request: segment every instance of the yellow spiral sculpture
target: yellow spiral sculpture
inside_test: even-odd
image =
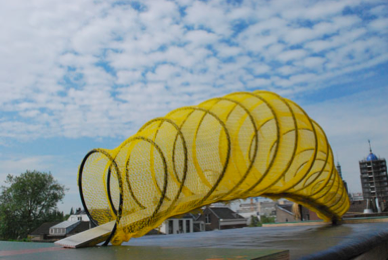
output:
[[[113,150],[95,149],[88,153],[81,164],[79,174],[79,187],[83,206],[95,224],[100,225],[115,220],[115,225],[107,241],[118,245],[132,237],[141,236],[160,225],[165,220],[170,217],[183,214],[212,203],[258,196],[273,198],[286,198],[317,212],[318,216],[326,221],[339,219],[348,210],[349,200],[341,179],[335,168],[333,161],[333,154],[324,132],[297,104],[274,93],[263,91],[233,93],[220,98],[211,99],[196,106],[179,108],[160,118],[156,118],[148,122],[134,135],[123,142],[120,146]]]

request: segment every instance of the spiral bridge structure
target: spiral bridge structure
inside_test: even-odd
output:
[[[170,217],[183,214],[211,203],[260,196],[275,198],[285,198],[298,203],[316,212],[319,217],[327,221],[338,219],[346,212],[349,206],[349,200],[341,179],[334,165],[332,152],[324,131],[295,103],[270,92],[263,91],[233,93],[223,97],[210,99],[196,106],[179,108],[160,118],[156,118],[148,122],[134,135],[126,140],[117,149],[94,149],[87,154],[80,166],[78,184],[83,205],[94,224],[98,226],[110,222],[114,224],[106,241],[116,245],[135,237],[141,236],[160,225],[165,220]]]

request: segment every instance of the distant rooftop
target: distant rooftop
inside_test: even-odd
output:
[[[244,219],[244,217],[243,217],[229,208],[225,207],[213,207],[209,208],[214,212],[214,214],[218,216],[221,219]]]
[[[30,235],[42,235],[47,234],[49,233],[49,229],[53,226],[54,226],[60,223],[60,222],[56,221],[58,222],[48,222],[44,223],[32,232],[31,231]]]
[[[79,222],[80,221],[64,221],[54,226],[51,227],[53,228],[67,228]]]
[[[292,211],[292,204],[287,204],[283,205],[279,204],[276,204],[276,207],[280,208],[279,209],[287,211],[287,212],[293,214],[294,216],[294,213]]]

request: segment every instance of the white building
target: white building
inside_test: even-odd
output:
[[[74,229],[80,222],[81,221],[64,221],[52,227],[49,230],[49,235],[52,236],[64,236]]]
[[[89,216],[88,218],[87,214],[82,213],[79,213],[77,214],[70,215],[69,219],[68,217],[68,221],[90,221]]]
[[[175,234],[188,233],[192,233],[193,231],[193,219],[185,219],[181,218],[177,219],[176,218],[172,218],[165,221],[164,221],[160,228],[160,232],[164,233],[165,234]]]
[[[51,227],[50,227],[49,231],[49,235],[52,236],[65,236],[67,235],[78,226],[82,223],[83,223],[81,226],[86,226],[81,229],[90,228],[91,228],[90,223],[89,217],[84,213],[81,212],[81,211],[77,213],[72,215],[71,214],[67,221],[64,221],[58,224]],[[89,223],[87,225],[84,223]]]
[[[363,195],[360,191],[359,193],[349,193],[350,200],[353,201],[362,201],[364,200]]]
[[[165,220],[159,228],[158,230],[162,233],[167,234],[165,235],[174,234],[180,234],[187,233],[200,232],[205,231],[205,223],[202,221],[195,221],[193,216],[193,218],[172,218]]]

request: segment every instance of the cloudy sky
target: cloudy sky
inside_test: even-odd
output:
[[[351,192],[360,192],[358,161],[368,155],[367,139],[371,139],[373,150],[377,155],[388,157],[388,5],[386,0],[301,1],[283,0],[210,0],[206,1],[182,0],[127,1],[101,0],[14,0],[1,2],[0,8],[0,186],[7,174],[18,174],[28,170],[51,171],[56,178],[70,189],[60,209],[67,211],[80,205],[76,183],[77,169],[84,155],[93,148],[114,148],[135,132],[147,121],[180,106],[193,105],[207,99],[235,91],[270,90],[299,103],[313,119],[320,123],[327,134],[335,155],[342,165],[344,178],[348,181]]]

